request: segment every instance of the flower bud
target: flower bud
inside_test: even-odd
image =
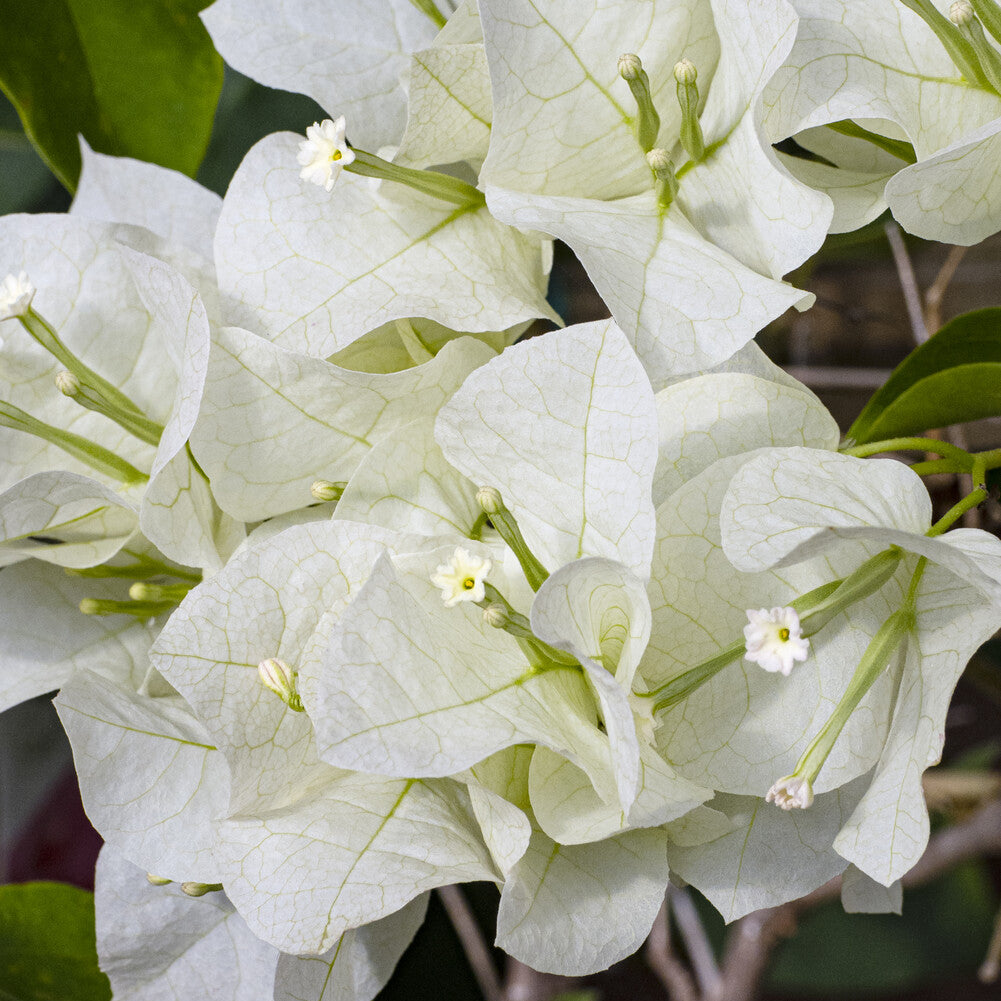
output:
[[[218,883],[209,884],[192,881],[188,881],[181,884],[181,888],[184,893],[191,897],[200,897],[210,892],[218,891],[222,889],[222,884]]]
[[[483,611],[483,619],[484,623],[498,629],[504,628],[509,623],[510,618],[506,609],[501,603],[494,603],[487,606]]]
[[[334,502],[340,499],[346,487],[346,482],[338,482],[321,479],[317,479],[312,484],[310,488],[310,493],[315,500],[321,502]]]
[[[673,74],[677,82],[687,85],[695,84],[697,77],[697,69],[694,63],[686,58],[684,58],[676,63],[673,70]]]
[[[481,509],[489,515],[500,513],[504,506],[502,497],[499,491],[495,487],[484,486],[477,491],[476,500]]]
[[[619,74],[624,80],[629,81],[638,79],[643,69],[642,62],[639,56],[633,53],[625,53],[618,58],[618,70]]]
[[[55,384],[58,390],[64,395],[71,398],[77,396],[80,392],[81,384],[77,376],[65,370],[58,373],[55,378]]]
[[[667,151],[662,148],[653,148],[646,155],[646,159],[651,169],[655,174],[659,174],[665,171],[673,171],[673,163]]]
[[[968,25],[975,16],[973,7],[969,0],[957,0],[950,6],[950,19],[956,26],[963,27]]]
[[[269,658],[260,662],[258,669],[260,679],[264,685],[294,711],[299,712],[305,711],[296,688],[296,672],[285,662],[276,658]]]
[[[170,884],[173,881],[164,877],[157,876],[151,873],[147,873],[146,877],[148,882],[152,885],[157,886],[162,886]]]

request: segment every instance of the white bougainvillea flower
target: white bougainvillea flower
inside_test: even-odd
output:
[[[245,548],[222,570],[190,593],[159,635],[150,658],[190,704],[229,766],[232,798],[215,826],[219,881],[254,933],[284,951],[301,954],[327,952],[346,931],[386,917],[434,886],[467,880],[499,878],[462,783],[451,779],[414,781],[343,771],[318,761],[311,719],[264,686],[259,675],[259,662],[271,656],[295,670],[299,696],[310,711],[331,626],[352,606],[378,555],[400,538],[373,526],[329,521],[298,525]]]
[[[288,1001],[309,997],[371,1001],[388,980],[398,960],[422,922],[427,904],[426,894],[385,919],[345,933],[328,952],[314,957],[284,954],[255,936],[222,892],[211,892],[194,900],[177,885],[152,886],[141,869],[122,859],[109,845],[100,854],[95,875],[95,903],[98,957],[116,995],[146,1001],[167,996],[196,997],[205,992],[207,966],[212,970],[213,997],[220,1001],[248,1001],[263,983],[274,1001]]]
[[[478,559],[492,559],[491,585],[523,612],[521,629],[572,658],[535,670],[499,615],[495,629],[466,601],[448,611],[429,580],[437,566],[454,557],[454,547],[441,548],[442,557],[382,560],[338,623],[320,682],[315,718],[322,756],[336,765],[401,776],[456,773],[518,743],[535,743],[529,779],[531,806],[545,834],[564,844],[593,842],[635,826],[657,826],[706,799],[710,792],[681,780],[638,734],[629,689],[649,630],[649,608],[643,581],[649,562],[656,421],[649,382],[623,334],[610,321],[573,327],[512,348],[472,374],[439,415],[435,433],[443,456],[454,470],[446,491],[409,490],[391,460],[424,426],[412,426],[384,455],[373,452],[358,474],[369,482],[353,504],[369,519],[381,509],[399,526],[457,527],[469,523],[468,494],[459,480],[497,485],[478,492],[491,511],[501,496],[535,556],[554,570],[534,597],[510,551],[471,549]],[[413,505],[361,503],[380,483],[395,494],[427,497],[433,520]],[[411,459],[415,484],[429,450],[424,446]]]
[[[788,677],[795,663],[806,660],[809,650],[809,641],[803,638],[799,617],[792,607],[775,607],[771,609],[747,610],[748,624],[743,630],[746,643],[745,659],[757,664],[767,671],[780,673]]]
[[[965,245],[976,243],[1001,228],[1001,182],[995,167],[1001,147],[1001,97],[986,83],[965,79],[933,30],[921,17],[899,0],[877,0],[861,5],[845,0],[792,0],[800,18],[797,41],[766,92],[767,130],[774,140],[805,133],[803,145],[846,169],[837,170],[783,157],[783,161],[808,183],[828,191],[844,213],[838,229],[847,229],[873,218],[887,203],[902,227],[924,238]],[[852,119],[890,141],[885,147],[901,149],[898,155],[862,153],[857,142],[853,147],[818,136],[818,126]],[[864,212],[852,211],[844,203],[858,194],[860,184],[879,194]],[[949,3],[937,6],[948,16]]]
[[[791,775],[779,779],[769,790],[765,798],[767,802],[773,802],[783,810],[804,809],[811,807],[814,801],[814,795],[811,783],[803,776]]]
[[[346,124],[344,115],[335,120],[326,119],[321,123],[316,123],[306,128],[306,139],[299,144],[298,161],[301,166],[300,177],[330,191],[343,168],[354,161],[355,154],[345,141]]]
[[[904,558],[893,579],[863,603],[867,609],[887,592],[893,594],[892,611],[902,608],[902,589],[909,590],[913,617],[901,633],[897,651],[872,690],[892,677],[896,695],[874,720],[870,714],[876,706],[851,715],[887,731],[886,739],[872,763],[876,765],[868,790],[835,841],[836,850],[870,877],[887,886],[896,881],[919,858],[928,838],[928,819],[920,782],[922,771],[940,758],[946,709],[954,686],[972,653],[995,631],[1001,602],[1001,542],[980,530],[960,529],[930,538],[931,502],[919,476],[894,460],[868,460],[803,448],[767,450],[752,458],[733,478],[721,509],[722,543],[732,563],[744,571],[787,566],[789,571],[826,560],[846,546],[863,542],[872,550],[895,546],[926,560],[913,584],[915,558]],[[820,781],[829,782],[826,761],[820,769]],[[813,641],[819,654],[821,632]]]
[[[765,444],[810,442],[816,449],[836,449],[840,436],[836,422],[811,392],[774,379],[752,354],[749,366],[756,374],[727,371],[682,381],[657,394],[664,427],[671,429],[671,414],[684,415],[681,430],[663,434],[658,473],[663,475],[650,592],[653,630],[638,673],[651,691],[732,647],[733,660],[678,704],[661,712],[655,738],[660,751],[688,780],[723,792],[763,797],[777,777],[793,771],[800,739],[807,741],[826,722],[866,646],[901,595],[877,596],[850,611],[820,642],[811,641],[811,656],[786,678],[780,678],[743,659],[747,608],[785,607],[798,596],[851,571],[870,554],[870,549],[848,547],[821,560],[778,571],[737,573],[720,545],[719,511],[734,473]],[[864,705],[873,707],[872,716],[849,719],[843,743],[826,763],[818,793],[853,779],[875,761],[887,733],[887,708],[893,687],[889,681],[871,690]]]
[[[489,153],[480,176],[491,210],[499,219],[556,236],[574,248],[615,319],[629,337],[657,387],[670,375],[708,368],[732,354],[772,317],[811,298],[779,280],[816,250],[826,234],[832,211],[830,200],[795,180],[778,162],[761,133],[761,92],[792,46],[798,18],[785,0],[749,5],[723,0],[656,0],[638,12],[629,4],[605,5],[598,17],[571,2],[548,4],[543,18],[533,0],[485,0],[480,6],[494,104]],[[617,68],[622,52],[640,55],[660,124],[654,145],[676,168],[677,192],[668,210],[658,200],[654,177],[635,130],[637,104]],[[682,117],[673,66],[684,57],[696,65],[700,90],[697,107],[706,153],[696,161],[681,146]]]
[[[468,550],[462,547],[457,547],[448,562],[440,565],[431,577],[432,584],[442,589],[442,599],[445,607],[450,608],[463,601],[479,602],[483,600],[485,595],[485,579],[493,564],[489,558],[472,555]]]
[[[400,78],[412,53],[431,44],[452,4],[443,4],[441,19],[432,19],[410,0],[392,0],[376,6],[366,0],[343,0],[334,8],[320,0],[289,0],[277,6],[268,0],[219,0],[201,15],[217,49],[230,65],[264,85],[309,95],[329,113],[342,110],[352,121],[353,135],[360,144],[371,149],[399,142],[406,117],[406,94]]]
[[[160,620],[150,621],[129,616],[97,616],[80,614],[79,607],[82,599],[126,600],[128,581],[87,579],[68,575],[61,566],[33,559],[5,567],[0,575],[0,711],[61,687],[79,670],[91,671],[117,682],[136,692],[149,672],[148,650],[160,626]],[[122,561],[130,561],[135,557],[127,545],[121,554]]]
[[[27,264],[39,288],[32,307],[49,324],[71,355],[99,373],[114,393],[126,396],[146,431],[142,437],[63,393],[59,387],[75,392],[78,382],[61,376],[68,362],[49,353],[24,330],[14,329],[5,340],[0,368],[0,399],[27,414],[0,430],[6,461],[0,485],[5,491],[1,508],[11,512],[5,549],[77,567],[107,560],[137,526],[168,556],[190,566],[218,566],[241,532],[220,516],[204,478],[192,465],[185,444],[195,418],[208,360],[208,316],[198,292],[170,264],[121,244],[117,236],[163,248],[152,234],[65,216],[9,216],[0,225],[0,264]],[[41,435],[27,433],[33,419],[54,429]],[[47,540],[44,546],[30,540],[34,537]]]
[[[290,351],[237,327],[213,331],[210,365],[197,423],[191,434],[191,448],[210,479],[222,509],[235,518],[253,522],[295,510],[313,502],[309,487],[318,477],[333,482],[347,482],[359,462],[386,434],[416,419],[436,413],[470,372],[494,356],[494,350],[469,336],[450,340],[425,362],[399,371],[359,371]]]
[[[27,273],[22,270],[17,275],[8,274],[0,285],[0,320],[16,318],[25,314],[31,305],[36,289],[29,279]]]

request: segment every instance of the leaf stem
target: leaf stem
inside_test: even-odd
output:
[[[973,457],[969,452],[955,445],[932,438],[920,437],[898,437],[859,445],[843,450],[846,455],[863,458],[878,454],[897,451],[916,451],[929,452],[964,463],[962,470],[967,471],[972,467]]]
[[[976,507],[987,498],[988,492],[984,486],[979,486],[955,505],[925,533],[927,537],[935,537],[942,534],[967,511]]]

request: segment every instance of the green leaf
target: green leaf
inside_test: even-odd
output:
[[[0,887],[0,997],[5,1001],[109,1001],[111,993],[107,978],[98,968],[95,935],[93,897],[91,893],[65,884],[38,882]]]
[[[871,399],[847,433],[858,444],[917,433],[924,430],[1001,414],[1001,307],[991,307],[964,314],[950,321],[926,342],[913,351],[895,370],[888,381]]]
[[[17,0],[0,0],[4,30],[0,36],[0,87],[16,107],[29,137],[60,181],[71,190],[75,188],[81,165],[77,134],[81,132],[93,148],[101,152],[147,160],[194,175],[205,152],[222,83],[223,65],[197,15],[206,0],[38,0],[30,5]]]

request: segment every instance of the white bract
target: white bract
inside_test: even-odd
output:
[[[729,357],[771,318],[811,298],[779,280],[820,246],[831,218],[831,202],[795,180],[780,164],[761,134],[761,93],[793,44],[798,18],[785,0],[760,0],[752,5],[724,0],[657,0],[642,6],[602,1],[584,18],[577,2],[547,3],[544,16],[532,0],[486,0],[480,5],[494,104],[489,153],[481,174],[491,211],[502,220],[557,236],[573,248],[616,320],[636,348],[656,387],[673,374],[704,369]],[[635,130],[637,105],[616,65],[622,52],[640,55],[660,122],[655,144],[675,166],[678,190],[668,209],[658,202],[654,178]],[[701,159],[690,158],[680,144],[682,121],[673,67],[683,57],[696,64],[699,83],[698,115],[706,149]]]
[[[784,156],[783,163],[809,183],[828,192],[840,206],[839,230],[855,228],[877,215],[887,205],[904,228],[924,238],[965,245],[976,243],[1001,228],[1001,181],[995,168],[1001,146],[1001,96],[987,83],[966,79],[928,23],[898,0],[875,0],[861,5],[848,0],[792,0],[800,19],[796,43],[766,92],[767,132],[776,140],[795,133],[801,144],[841,169]],[[825,125],[847,120],[894,141],[884,151],[863,142],[833,142]],[[946,15],[951,4],[938,2],[937,7]],[[871,193],[859,199],[862,189]]]

